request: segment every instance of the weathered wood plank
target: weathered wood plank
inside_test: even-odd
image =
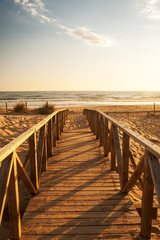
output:
[[[1,224],[3,213],[3,212],[5,205],[8,189],[11,173],[13,165],[13,156],[8,156],[5,160],[5,162],[3,162],[1,167],[0,170],[0,224]]]
[[[129,139],[130,139],[128,135],[125,133],[123,133],[123,144],[122,149],[123,153],[122,162],[122,190],[128,181],[129,169]]]
[[[17,154],[18,153],[15,153],[15,157],[17,161],[17,169],[18,175],[21,179],[30,193],[33,194],[37,194],[37,192],[29,177],[28,176],[28,175],[24,167],[23,166],[23,165]]]
[[[134,171],[135,170],[137,166],[134,159],[132,154],[130,150],[129,151],[129,157],[131,161]],[[141,188],[142,190],[143,188],[143,182],[141,177],[139,177],[138,180],[140,184]]]
[[[13,240],[14,239],[20,239],[21,235],[21,221],[20,214],[19,197],[18,184],[17,167],[17,163],[15,154],[13,151],[13,165],[10,180],[8,188],[8,203],[9,215],[11,230]]]
[[[30,161],[30,178],[36,190],[38,190],[39,186],[38,185],[38,178],[37,163],[37,155],[36,140],[36,132],[35,132],[30,136],[29,141],[29,145]]]
[[[159,159],[158,159],[154,156],[151,154],[149,154],[148,159],[148,161],[152,177],[153,183],[154,181],[154,186],[155,188],[158,201],[160,207],[160,188],[159,190],[160,182],[160,164]]]
[[[114,147],[117,158],[118,170],[120,180],[121,188],[122,186],[122,158],[120,145],[118,133],[117,127],[114,125],[112,125],[113,137],[114,143]]]
[[[141,226],[141,233],[142,237],[150,237],[151,235],[152,214],[153,200],[153,194],[154,188],[152,178],[148,161],[148,154],[149,154],[147,150],[145,151],[144,166],[144,185],[143,190],[142,205],[142,209]]]
[[[143,172],[144,170],[144,156],[143,156],[137,166],[135,170],[131,176],[129,180],[122,191],[122,192],[127,193],[128,193],[135,184]]]

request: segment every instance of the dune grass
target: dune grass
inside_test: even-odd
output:
[[[47,114],[45,115],[50,114],[55,111],[55,108],[53,104],[49,104],[47,101],[46,103],[42,105],[43,106],[39,108],[38,111],[40,114]]]

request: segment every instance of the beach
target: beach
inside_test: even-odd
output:
[[[160,105],[156,106],[157,111],[154,116],[153,105],[131,105],[133,106],[126,105],[120,106],[99,106],[85,107],[88,108],[97,109],[105,113],[107,113],[114,118],[136,132],[158,145],[160,145],[160,111]],[[46,115],[41,115],[32,110],[22,114],[17,114],[12,112],[8,113],[0,112],[0,148],[4,147],[8,143],[33,126],[40,121],[46,117]],[[82,115],[84,107],[69,107],[70,114],[67,119],[65,128],[72,129],[76,127],[83,128],[85,125],[85,121]],[[138,163],[143,153],[144,149],[137,144],[131,140],[130,145],[134,159]],[[21,185],[22,191],[20,195],[24,197],[21,198],[21,206],[22,212],[25,211],[26,206],[31,196]],[[136,185],[132,190],[130,194],[134,203],[138,202],[141,198],[141,192],[139,186]],[[21,158],[22,163],[25,158],[26,151],[28,147],[27,143],[25,143],[20,147],[18,149],[18,153]],[[3,235],[5,236],[4,232],[6,228],[6,226],[3,231]],[[133,170],[131,166],[130,175]],[[5,225],[8,223],[3,223]],[[8,234],[6,231],[6,235]],[[1,232],[0,235],[1,238]]]

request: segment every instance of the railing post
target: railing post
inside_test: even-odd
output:
[[[92,110],[92,130],[95,135],[95,123],[94,110]]]
[[[50,119],[48,123],[48,136],[49,144],[48,142],[49,148],[49,157],[52,157],[53,153],[53,128],[52,119]]]
[[[141,226],[141,236],[144,237],[150,237],[151,235],[152,214],[153,200],[153,191],[154,189],[153,182],[152,178],[148,161],[148,151],[145,151],[144,168],[144,181],[143,190],[142,205],[142,209]]]
[[[122,163],[122,186],[120,187],[122,187],[121,191],[124,188],[128,181],[129,164],[129,136],[123,132],[123,148]]]
[[[15,155],[14,151],[12,156],[13,160],[13,166],[12,168],[10,180],[8,190],[8,204],[10,223],[12,235],[12,238],[15,239],[19,240],[21,236],[21,223],[20,212],[19,199],[18,182],[17,167],[17,163]]]
[[[37,163],[37,155],[36,140],[36,132],[34,132],[29,138],[29,144],[30,160],[30,177],[33,184],[36,190],[38,190],[39,186],[38,185],[38,178]]]
[[[108,136],[109,129],[108,128],[108,121],[105,117],[104,130],[104,156],[107,156],[107,150]]]
[[[55,132],[56,124],[56,120],[55,115],[52,119],[52,135],[53,143],[53,147],[57,146],[56,145],[56,139],[55,134],[56,130]]]
[[[98,120],[99,124],[98,122],[99,130],[99,136],[100,146],[102,146],[103,142],[102,132],[101,119],[101,114],[99,114],[99,119]]]
[[[56,125],[57,131],[57,140],[61,139],[60,138],[60,135],[59,130],[60,132],[59,125],[59,113],[57,113],[57,121]]]
[[[57,115],[55,115],[55,119],[54,128],[54,137],[53,146],[56,147],[57,135]]]
[[[101,138],[100,136],[101,140],[101,143],[104,149],[104,119],[102,115],[100,115],[100,119],[101,131]]]
[[[44,137],[44,143],[43,150],[42,165],[42,170],[43,172],[47,170],[47,157],[48,159],[47,152],[47,133],[48,135],[47,131],[47,127],[45,123]]]
[[[111,170],[115,170],[116,160],[115,148],[113,134],[113,127],[111,123],[111,128],[110,132],[111,136],[110,134],[111,140]]]
[[[96,112],[96,139],[100,138],[99,137],[99,114],[100,113]]]

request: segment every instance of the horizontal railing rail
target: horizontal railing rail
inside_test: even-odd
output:
[[[20,178],[28,190],[33,195],[37,194],[39,190],[40,178],[41,173],[47,169],[47,161],[49,156],[50,158],[53,154],[53,149],[56,145],[56,141],[60,138],[61,133],[62,133],[66,118],[69,112],[68,109],[63,109],[54,112],[37,124],[8,144],[0,150],[0,215],[0,224],[1,226],[4,210],[7,203],[8,205],[8,210],[11,229],[11,234],[13,239],[20,239],[21,235],[21,221],[19,201],[19,193],[18,182]],[[20,158],[17,150],[27,139],[28,145],[28,151],[26,155],[23,164]],[[27,172],[26,167],[29,161],[30,163],[29,169]],[[27,174],[29,170],[30,176]]]
[[[83,113],[86,115],[88,121],[91,129],[95,134],[97,139],[100,139],[100,144],[104,149],[104,155],[107,156],[110,152],[111,164],[111,170],[117,170],[119,176],[120,182],[121,192],[128,193],[138,181],[143,193],[142,197],[141,212],[141,237],[151,237],[151,231],[153,212],[153,204],[154,188],[155,188],[157,199],[160,207],[160,161],[159,163],[160,155],[160,147],[145,138],[139,134],[128,128],[110,116],[100,111],[91,109],[84,109]],[[144,150],[143,154],[138,164],[137,165],[132,153],[130,148],[130,139],[142,146]],[[134,170],[129,178],[129,160],[130,160]],[[143,172],[144,173],[143,182],[141,176]]]

